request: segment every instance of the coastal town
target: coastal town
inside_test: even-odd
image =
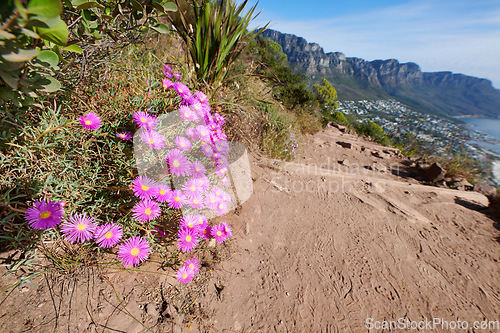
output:
[[[389,136],[401,140],[410,137],[418,142],[420,151],[429,154],[464,154],[479,161],[488,168],[492,160],[499,157],[497,153],[488,148],[493,146],[500,146],[500,142],[489,136],[477,131],[458,119],[442,117],[438,115],[418,112],[400,102],[393,99],[383,100],[339,101],[336,111],[340,111],[346,115],[351,115],[360,121],[370,120],[378,124]]]

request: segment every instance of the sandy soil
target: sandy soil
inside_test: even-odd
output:
[[[470,332],[475,321],[500,321],[500,251],[498,222],[486,214],[487,198],[480,194],[426,186],[419,183],[405,159],[395,152],[333,128],[308,138],[307,149],[293,164],[272,160],[256,155],[251,156],[254,194],[240,209],[225,218],[233,226],[234,236],[230,244],[213,249],[214,257],[225,258],[221,263],[208,265],[194,284],[183,289],[166,273],[162,275],[83,269],[69,277],[38,278],[37,288],[27,287],[0,296],[0,332],[147,332],[148,328],[154,332],[367,332],[367,324],[406,320],[415,322],[443,319],[453,326],[453,321],[467,322]],[[14,276],[0,278],[0,287],[7,286]],[[436,324],[434,331],[449,332],[451,328]],[[154,262],[142,269],[155,271]],[[484,332],[496,331],[491,325]],[[133,314],[142,324],[132,318]]]

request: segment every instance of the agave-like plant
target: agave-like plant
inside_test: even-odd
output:
[[[227,75],[230,67],[234,60],[240,55],[248,41],[254,39],[267,28],[268,24],[261,28],[257,28],[249,31],[248,26],[260,13],[254,14],[257,4],[250,8],[249,12],[243,13],[248,0],[243,1],[239,6],[233,0],[193,0],[188,11],[179,10],[178,15],[174,20],[171,16],[171,22],[181,37],[187,45],[191,59],[194,64],[197,77],[199,81],[209,85],[223,82]],[[176,0],[178,7],[182,9],[183,5]]]

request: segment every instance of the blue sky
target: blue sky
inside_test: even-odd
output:
[[[261,14],[254,22],[260,26],[271,20],[271,28],[283,32],[303,37],[309,42],[315,42],[322,46],[326,52],[342,52],[349,57],[358,57],[368,60],[397,58],[400,62],[415,62],[426,72],[441,71],[450,71],[489,79],[497,89],[500,89],[500,0],[370,0],[319,1],[313,0],[259,0],[258,10],[263,10]],[[253,5],[257,1],[249,0]]]

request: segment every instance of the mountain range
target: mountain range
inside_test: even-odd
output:
[[[472,116],[494,118],[500,117],[500,90],[494,88],[490,80],[449,72],[422,72],[419,66],[414,63],[401,63],[395,59],[368,61],[359,58],[347,57],[341,52],[325,53],[322,47],[315,43],[308,43],[304,38],[274,30],[268,29],[261,33],[263,37],[268,38],[279,44],[286,55],[290,66],[297,72],[305,73],[310,78],[312,83],[321,82],[322,78],[326,78],[337,90],[339,100],[357,100],[396,99],[418,111],[434,113],[453,117]]]

